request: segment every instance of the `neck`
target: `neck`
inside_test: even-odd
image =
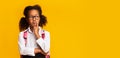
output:
[[[34,27],[30,26],[30,29],[33,33],[33,28]],[[39,28],[38,27],[38,29],[39,29]]]
[[[30,26],[30,29],[33,33],[33,27]]]

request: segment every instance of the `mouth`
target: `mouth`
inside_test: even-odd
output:
[[[33,22],[33,26],[37,26],[37,23]]]

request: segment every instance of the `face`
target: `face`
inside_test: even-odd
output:
[[[34,10],[30,10],[28,13],[28,21],[30,26],[33,27],[38,25],[39,26],[40,17],[39,14],[38,10],[32,9]]]

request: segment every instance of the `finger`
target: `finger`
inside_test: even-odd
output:
[[[38,26],[38,21],[37,23],[37,28]]]
[[[35,26],[37,26],[37,23],[35,23]]]

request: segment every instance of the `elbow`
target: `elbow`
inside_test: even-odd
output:
[[[21,49],[20,51],[20,55],[27,55],[24,53],[24,49]]]
[[[44,50],[44,51],[46,54],[49,53],[49,49],[50,48]]]

